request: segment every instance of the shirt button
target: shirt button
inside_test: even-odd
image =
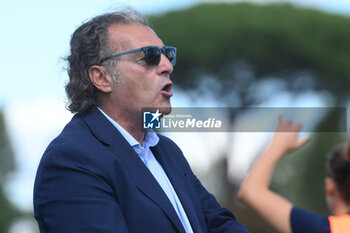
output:
[[[140,149],[136,149],[136,151],[139,155],[141,152],[141,150]]]

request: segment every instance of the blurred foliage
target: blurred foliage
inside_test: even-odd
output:
[[[1,110],[0,113],[0,184],[3,184],[5,180],[7,174],[14,169],[14,160],[13,153],[7,133],[5,125],[4,115],[3,114]]]
[[[350,85],[350,18],[338,15],[329,14],[312,9],[299,8],[289,4],[277,4],[257,5],[246,3],[234,4],[201,4],[184,10],[171,12],[151,17],[150,22],[152,27],[165,44],[176,46],[178,50],[178,60],[172,78],[176,85],[190,93],[200,90],[214,95],[218,103],[225,103],[229,106],[238,107],[254,106],[262,103],[276,92],[285,91],[296,95],[303,91],[324,91],[330,94],[332,107],[345,106],[349,101],[349,93],[346,87]],[[333,146],[347,139],[346,132],[331,132],[327,133],[312,133],[310,143],[293,155],[284,157],[276,169],[271,188],[289,199],[297,206],[306,208],[322,214],[329,214],[324,197],[324,183],[326,155]],[[229,148],[221,161],[212,165],[212,175],[218,175],[217,181],[223,184],[219,186],[225,194],[218,195],[222,204],[233,209],[236,216],[251,232],[269,233],[275,232],[255,214],[237,201],[233,201],[236,184],[231,184],[226,174],[227,167],[226,159],[230,151]],[[322,119],[317,127],[327,128],[340,122],[339,116],[330,113]],[[267,90],[262,96],[262,89],[266,88],[266,81],[272,81],[278,89]],[[232,112],[230,117],[233,125],[235,121],[236,112]]]
[[[19,214],[18,210],[10,203],[3,189],[6,178],[8,173],[14,169],[14,160],[13,153],[7,133],[5,125],[4,114],[0,111],[0,232],[7,232],[7,231],[15,217],[17,217]]]
[[[348,86],[350,82],[350,42],[350,19],[339,15],[331,15],[315,10],[298,8],[288,4],[257,5],[245,3],[237,4],[201,4],[186,10],[170,12],[163,15],[153,17],[150,21],[153,28],[166,44],[175,45],[178,49],[178,59],[174,75],[174,81],[184,89],[195,88],[203,74],[213,74],[227,83],[234,78],[232,74],[232,65],[241,60],[253,65],[254,73],[257,78],[263,78],[267,76],[277,76],[292,82],[298,72],[311,72],[317,77],[316,88],[325,89],[335,92],[341,97],[348,94],[343,86]]]

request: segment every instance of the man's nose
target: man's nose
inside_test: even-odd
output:
[[[157,71],[160,75],[161,74],[167,73],[169,75],[171,74],[173,70],[173,66],[167,57],[163,54],[161,54],[161,59],[157,69]]]

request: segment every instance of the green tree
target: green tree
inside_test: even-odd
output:
[[[7,177],[7,174],[14,169],[14,160],[13,153],[8,136],[5,125],[4,116],[0,110],[0,232],[7,232],[7,231],[15,217],[19,216],[19,211],[10,203],[4,191],[4,183]]]
[[[295,81],[295,78],[309,72],[316,78],[314,86],[307,86],[303,88],[312,88],[325,89],[337,94],[337,98],[343,98],[343,95],[347,96],[347,92],[343,87],[350,83],[350,69],[348,65],[350,60],[350,33],[348,29],[350,22],[349,18],[337,15],[331,15],[315,10],[297,8],[289,4],[256,5],[245,3],[238,4],[202,4],[183,11],[170,12],[166,14],[152,18],[151,23],[161,38],[168,44],[176,45],[179,51],[178,60],[174,75],[174,81],[184,89],[191,89],[196,87],[204,74],[211,74],[222,82],[233,85],[223,85],[232,90],[232,86],[243,80],[235,80],[235,64],[244,61],[252,66],[254,73],[254,81],[268,77],[277,77],[288,82],[291,89],[300,90],[300,80]]]

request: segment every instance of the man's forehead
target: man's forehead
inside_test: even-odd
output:
[[[115,24],[111,25],[108,29],[108,35],[111,43],[114,45],[115,49],[120,50],[129,49],[133,49],[141,47],[154,45],[155,46],[163,46],[163,44],[156,34],[150,27],[143,25],[139,23],[132,23],[128,24]]]

